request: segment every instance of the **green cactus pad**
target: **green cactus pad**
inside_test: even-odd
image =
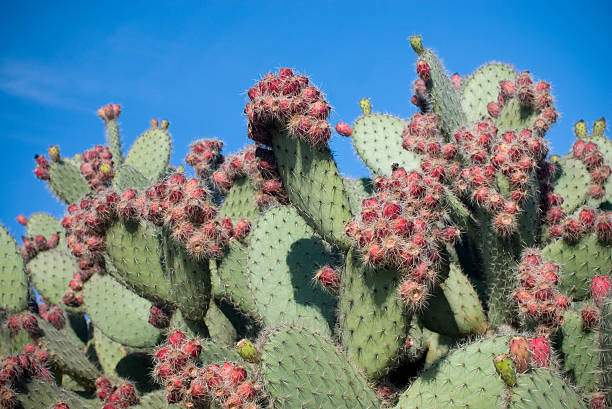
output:
[[[4,357],[8,355],[23,353],[23,347],[28,344],[32,343],[32,339],[28,333],[24,331],[20,331],[15,334],[11,334],[6,327],[3,322],[0,326],[0,357]]]
[[[490,102],[496,102],[498,94],[500,91],[500,81],[514,81],[515,77],[515,71],[513,67],[509,65],[500,63],[489,63],[480,67],[471,75],[462,81],[462,95],[461,104],[467,118],[468,123],[472,123],[478,121],[484,116],[488,116],[487,105]]]
[[[79,168],[80,162],[66,158],[56,162],[50,162],[49,175],[50,175],[49,186],[56,197],[68,204],[75,202],[85,195],[91,192],[87,181],[81,173]]]
[[[244,365],[248,365],[233,347],[224,346],[209,340],[200,340],[202,346],[202,350],[199,357],[199,361],[206,365],[208,364],[224,362],[235,362]]]
[[[547,369],[539,368],[518,377],[516,386],[511,391],[510,400],[508,405],[508,409],[557,409],[561,408],[574,409],[586,409],[586,407],[580,398],[570,385],[566,384],[564,380]]]
[[[280,327],[267,331],[261,339],[260,346],[262,357],[262,365],[261,370],[265,387],[271,399],[271,407],[282,409],[304,408],[302,409],[379,408],[379,403],[375,394],[361,374],[338,349],[331,340],[307,329],[292,327]]]
[[[583,299],[589,295],[591,279],[595,276],[608,275],[612,274],[612,246],[602,244],[597,238],[595,234],[591,233],[575,243],[571,243],[564,240],[557,240],[549,244],[542,249],[542,258],[553,260],[560,264],[563,272],[560,278],[559,289],[561,292],[567,294],[577,300]]]
[[[162,332],[148,323],[149,313],[152,303],[148,300],[140,297],[120,284],[109,274],[101,275],[96,273],[85,283],[83,293],[84,302],[91,320],[98,329],[114,341],[127,346],[138,347],[154,346],[161,338]],[[108,313],[113,310],[113,314]]]
[[[147,178],[154,181],[159,179],[166,169],[170,158],[171,150],[171,141],[169,133],[164,129],[158,128],[154,128],[146,131],[135,141],[125,160],[125,165],[130,165],[137,169]]]
[[[447,135],[451,135],[456,128],[467,125],[467,118],[461,106],[461,96],[459,92],[452,83],[444,67],[432,50],[428,49],[419,55],[419,59],[423,60],[428,63],[431,74],[431,80],[426,84],[431,96],[434,110],[438,115],[442,129]]]
[[[523,247],[535,247],[537,242],[541,234],[541,224],[542,216],[540,206],[541,199],[540,194],[540,186],[535,174],[532,174],[527,189],[527,196],[521,206],[521,211],[518,217],[518,234]]]
[[[555,192],[561,195],[564,199],[562,207],[570,214],[580,206],[585,203],[588,197],[588,188],[591,184],[591,177],[586,167],[580,160],[569,157],[564,157],[555,163],[557,171],[557,175],[552,183],[555,188]]]
[[[601,312],[601,322],[599,330],[599,335],[600,355],[603,384],[606,391],[606,401],[609,406],[612,406],[612,296],[609,295],[602,303]]]
[[[113,187],[119,190],[124,190],[128,188],[144,188],[148,187],[151,183],[147,177],[142,174],[139,170],[132,166],[127,165],[123,165],[116,169],[115,174],[113,181]]]
[[[417,315],[412,315],[404,342],[402,346],[403,350],[402,354],[400,357],[400,361],[405,362],[414,362],[421,358],[423,354],[427,349],[427,340],[424,331],[426,330],[421,321]]]
[[[560,347],[560,351],[563,355],[563,368],[571,376],[573,381],[582,392],[594,392],[601,385],[602,375],[600,368],[599,343],[599,333],[596,331],[583,331],[580,312],[585,303],[581,303],[572,310],[568,311],[564,314],[564,323],[562,327],[562,339]]]
[[[58,234],[59,238],[58,247],[65,248],[65,232],[59,220],[49,214],[40,212],[33,214],[28,218],[27,231],[27,237],[34,237],[38,235],[41,235],[48,239],[54,234]]]
[[[70,281],[78,269],[76,259],[64,248],[57,247],[57,248],[41,252],[28,262],[27,267],[30,274],[30,278],[34,286],[47,301],[53,304],[62,305],[61,299]]]
[[[453,347],[458,343],[458,339],[442,335],[424,328],[423,332],[427,342],[427,353],[425,359],[425,369],[426,369],[435,364],[439,360],[450,352]]]
[[[527,128],[532,128],[534,122],[538,115],[538,113],[531,107],[526,107],[520,104],[519,100],[516,98],[511,98],[501,110],[499,115],[495,120],[495,124],[499,129],[500,135],[506,131],[512,131],[521,130]]]
[[[75,393],[62,388],[58,386],[54,383],[35,378],[27,383],[23,382],[19,385],[18,392],[18,398],[21,404],[20,409],[53,409],[58,402],[66,402],[70,408],[89,409],[95,409],[99,407],[99,401],[88,400],[81,397]]]
[[[481,340],[454,350],[428,369],[418,378],[411,385],[400,397],[395,409],[454,408],[488,409],[501,407],[503,401],[506,394],[506,386],[502,379],[497,375],[493,362],[495,357],[508,351],[509,337],[504,336]]]
[[[247,261],[249,248],[246,243],[235,241],[231,241],[226,251],[224,257],[217,261],[217,272],[213,286],[215,294],[220,298],[228,300],[244,313],[257,318],[261,318],[257,313],[257,308],[252,294],[248,285],[248,276]]]
[[[485,314],[475,291],[469,280],[463,273],[459,265],[451,263],[448,277],[442,282],[429,300],[428,306],[424,311],[422,317],[424,325],[429,329],[444,335],[453,337],[485,333],[488,327]]]
[[[256,192],[247,178],[243,177],[235,181],[228,194],[224,200],[219,212],[219,218],[226,218],[228,217],[235,220],[246,218],[254,222],[260,214],[254,198]]]
[[[95,330],[93,336],[93,341],[95,348],[96,355],[104,373],[108,375],[115,374],[118,363],[129,355],[135,353],[144,353],[151,352],[151,349],[143,349],[126,346],[114,341],[106,336],[101,330]]]
[[[344,249],[348,249],[349,241],[344,231],[346,223],[352,218],[350,207],[338,169],[329,148],[314,149],[305,142],[290,137],[283,131],[276,131],[273,137],[273,149],[282,181],[291,202],[300,212],[306,221],[325,239]]]
[[[210,337],[213,341],[226,345],[232,345],[236,342],[237,332],[230,321],[216,305],[212,299],[205,319],[205,323],[209,331]]]
[[[347,196],[349,200],[350,207],[353,214],[360,214],[362,206],[361,204],[363,199],[372,195],[374,191],[374,187],[370,178],[365,178],[353,179],[349,178],[343,178],[343,182]]]
[[[339,309],[339,327],[342,343],[346,350],[347,355],[365,374],[369,378],[377,379],[385,375],[396,363],[403,348],[407,331],[411,318],[411,314],[407,313],[397,293],[400,277],[396,271],[383,269],[369,269],[360,260],[360,256],[355,254],[350,250],[347,256],[345,268],[342,276],[341,283]]]
[[[292,322],[318,330],[328,335],[334,323],[335,299],[313,284],[313,278],[317,269],[331,262],[330,253],[324,243],[300,216],[295,208],[287,206],[272,208],[260,217],[251,234],[248,262],[248,284],[254,299],[256,312],[263,317],[263,322],[267,325],[283,322]]]
[[[396,163],[408,171],[416,169],[420,167],[420,158],[417,154],[403,149],[402,144],[403,142],[402,133],[408,125],[408,122],[390,115],[382,114],[372,114],[359,117],[353,125],[353,131],[352,138],[354,146],[358,154],[369,168],[376,174],[385,175],[389,175],[392,170],[392,165]]]
[[[106,135],[107,144],[112,155],[112,159],[114,163],[115,167],[120,166],[123,162],[123,158],[121,146],[121,140],[118,123],[117,119],[114,119],[105,121]]]
[[[209,338],[209,333],[208,329],[203,321],[194,321],[186,319],[183,315],[180,310],[176,310],[172,316],[169,328],[171,329],[175,328],[179,329],[184,332],[190,338],[200,337],[203,338]]]
[[[199,262],[189,258],[181,247],[166,237],[161,229],[148,222],[143,222],[139,224],[125,224],[121,222],[115,222],[107,231],[106,235],[107,251],[113,264],[117,268],[116,272],[110,271],[124,283],[142,296],[156,302],[164,302],[179,307],[188,319],[199,320],[204,318],[210,299],[210,280],[208,260]]]
[[[169,404],[166,399],[167,391],[162,389],[162,390],[153,391],[141,397],[140,402],[137,404],[128,408],[132,409],[177,409],[181,409],[185,406],[180,403]],[[203,406],[202,409],[208,409],[208,406]],[[210,409],[214,409],[211,405]]]
[[[14,313],[26,309],[28,298],[28,281],[22,256],[16,242],[6,229],[0,225],[0,310]]]
[[[92,387],[94,380],[101,374],[87,358],[84,352],[76,341],[73,335],[69,333],[66,329],[58,330],[49,323],[38,317],[38,324],[44,335],[40,340],[41,346],[47,349],[50,356],[62,372],[68,374],[79,383],[85,386]]]

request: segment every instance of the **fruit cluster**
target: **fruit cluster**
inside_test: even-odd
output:
[[[604,156],[601,151],[599,151],[597,144],[578,139],[574,144],[572,148],[572,153],[575,158],[583,162],[590,173],[593,184],[590,187],[588,191],[590,197],[594,199],[601,199],[605,193],[605,186],[604,186],[610,175],[611,171],[609,164],[604,164]]]
[[[113,385],[109,379],[102,377],[95,380],[96,392],[96,396],[104,403],[101,409],[124,409],[139,403],[139,398],[133,385],[128,382],[124,382],[119,385]]]

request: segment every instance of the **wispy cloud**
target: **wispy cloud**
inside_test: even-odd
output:
[[[80,111],[84,110],[78,101],[78,95],[75,95],[75,78],[71,73],[62,71],[42,64],[28,61],[10,60],[2,60],[0,64],[0,91],[21,98],[34,101],[42,105],[58,107],[63,109]]]

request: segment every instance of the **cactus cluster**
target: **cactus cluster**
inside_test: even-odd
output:
[[[209,408],[213,409],[374,408],[612,408],[612,177],[612,143],[605,135],[605,120],[596,121],[589,136],[585,121],[575,123],[576,142],[567,156],[550,155],[545,135],[558,118],[549,84],[507,64],[489,63],[467,76],[449,75],[437,57],[417,36],[409,40],[417,56],[412,101],[419,111],[407,120],[373,112],[369,98],[358,101],[363,114],[352,123],[337,122],[337,134],[350,138],[359,156],[372,171],[370,178],[354,179],[341,176],[328,143],[332,135],[329,103],[310,79],[287,68],[267,74],[248,91],[246,136],[256,143],[225,156],[221,140],[204,139],[193,142],[184,161],[190,168],[169,165],[171,146],[168,120],[155,120],[126,153],[122,147],[119,128],[120,106],[107,104],[97,112],[105,124],[107,141],[70,158],[62,156],[57,145],[35,158],[34,173],[67,208],[61,221],[43,212],[16,218],[25,229],[21,246],[0,227],[0,408],[108,409]]]

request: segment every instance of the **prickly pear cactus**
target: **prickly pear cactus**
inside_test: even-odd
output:
[[[407,119],[373,112],[369,98],[359,100],[362,117],[335,125],[336,133],[350,138],[358,155],[373,173],[356,180],[341,176],[328,140],[334,136],[328,118],[332,107],[309,78],[286,68],[265,75],[247,91],[245,148],[226,156],[221,140],[201,139],[191,143],[183,164],[169,165],[172,146],[168,121],[154,119],[128,152],[123,152],[118,120],[122,109],[114,103],[97,110],[106,128],[106,145],[96,145],[73,157],[63,157],[58,146],[49,147],[48,155],[35,155],[35,174],[67,206],[60,220],[42,212],[16,218],[25,227],[20,246],[5,228],[0,228],[0,408],[142,408],[311,409],[372,408],[490,408],[519,409],[612,407],[612,176],[612,146],[603,117],[591,126],[579,120],[574,127],[577,140],[566,156],[549,155],[546,133],[558,118],[549,84],[505,63],[487,63],[469,75],[449,74],[438,58],[417,35],[409,39],[416,56],[416,74],[411,101],[419,111]]]

